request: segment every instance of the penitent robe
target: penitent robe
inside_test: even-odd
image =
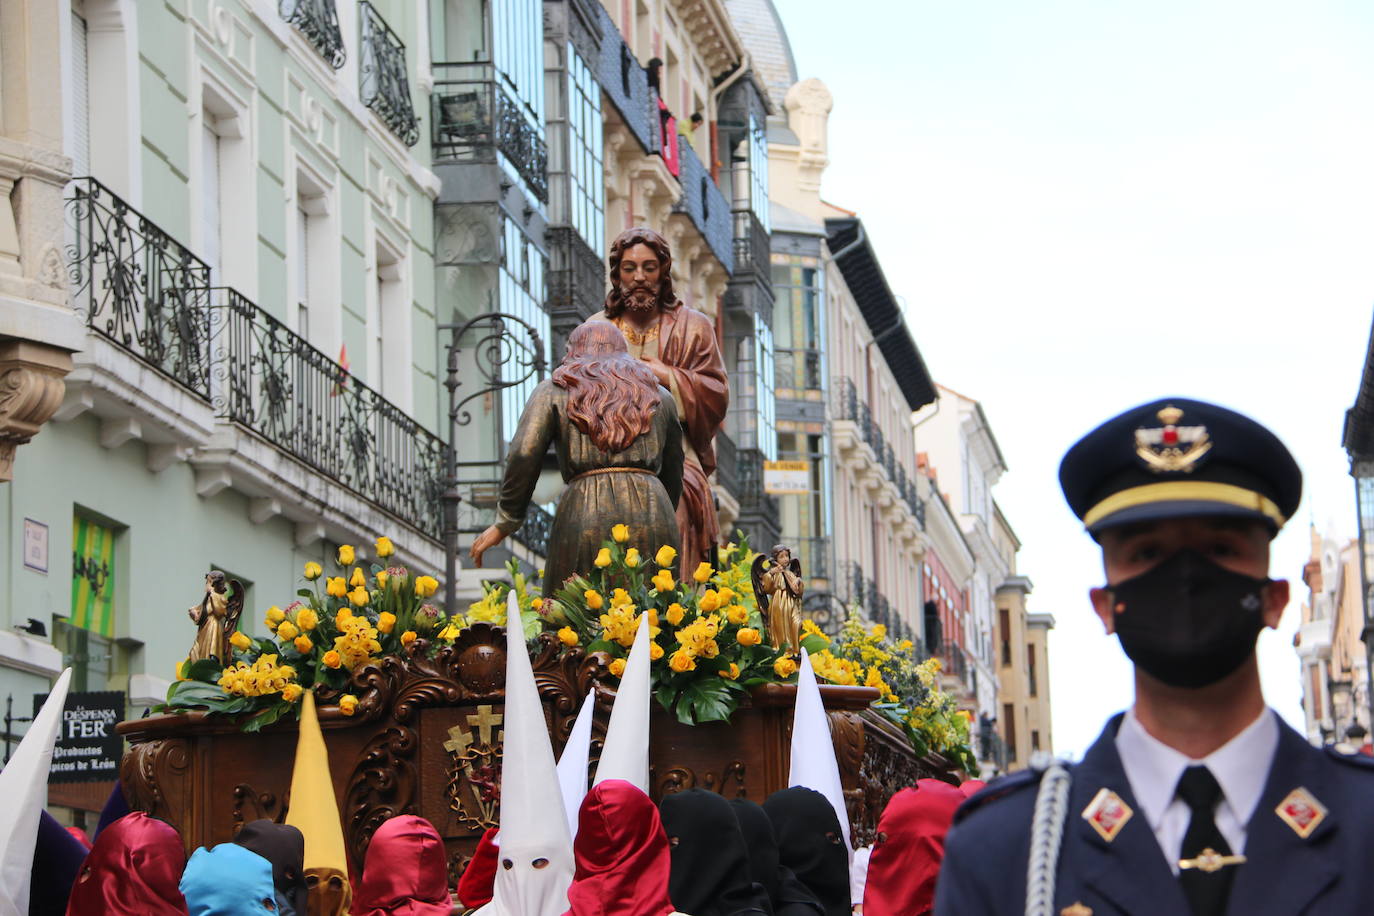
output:
[[[709,478],[716,468],[715,437],[723,426],[729,403],[728,379],[712,321],[708,316],[679,302],[674,308],[661,310],[656,333],[639,342],[627,336],[628,351],[636,358],[658,358],[672,369],[671,391],[684,432],[683,442],[684,460],[681,497],[676,510],[681,543],[680,578],[688,579],[701,560],[716,564],[715,548],[720,540],[719,523]],[[588,321],[612,321],[603,311]]]

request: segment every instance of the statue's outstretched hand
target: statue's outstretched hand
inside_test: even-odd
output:
[[[482,557],[484,553],[504,540],[506,536],[499,528],[493,525],[489,527],[475,539],[470,549],[470,554],[477,568],[482,567]]]

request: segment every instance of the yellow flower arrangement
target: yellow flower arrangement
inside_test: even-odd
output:
[[[579,638],[576,632],[569,626],[565,626],[558,631],[557,636],[562,644],[569,647],[576,646],[579,642]]]
[[[310,653],[313,649],[313,643],[310,638],[304,635],[300,635],[294,639],[293,644],[297,651],[304,655]]]
[[[296,626],[289,620],[284,620],[278,626],[276,633],[278,639],[284,642],[290,642],[297,636],[299,632]]]
[[[675,627],[680,625],[685,614],[685,609],[681,603],[674,602],[668,606],[665,614],[665,618],[669,624]]]
[[[311,608],[307,607],[303,607],[297,612],[296,619],[296,624],[299,629],[303,631],[309,631],[313,630],[318,626],[319,620],[319,616],[317,612]]]
[[[401,634],[400,641],[403,647],[408,647],[418,638],[418,634],[412,630],[408,630]]]
[[[274,627],[285,619],[285,613],[279,607],[273,606],[266,612],[265,619],[267,624]]]
[[[418,597],[423,598],[428,598],[432,596],[437,592],[439,583],[436,578],[426,575],[422,575],[416,579],[415,586],[415,592]]]
[[[761,633],[758,629],[752,628],[742,628],[736,633],[736,638],[740,645],[745,646],[755,646],[760,644],[762,640]]]
[[[787,656],[782,656],[774,662],[773,669],[780,678],[788,678],[796,674],[798,670],[798,665],[795,660]]]
[[[239,651],[243,651],[249,648],[252,644],[251,639],[241,631],[236,630],[230,638],[230,642],[233,647]]]
[[[348,590],[346,580],[342,577],[329,577],[326,581],[326,594],[331,597],[338,598],[342,598],[346,596]]]
[[[638,548],[629,548],[626,552],[623,562],[627,567],[634,568],[639,567],[641,560]]]
[[[289,683],[281,690],[282,699],[289,703],[293,703],[300,699],[303,693],[302,687],[296,683]]]
[[[694,657],[680,649],[671,656],[669,664],[672,670],[676,672],[683,673],[697,669]]]
[[[366,577],[360,567],[354,567],[349,580],[349,585],[353,588],[361,588],[366,586],[367,582]]]
[[[728,607],[725,612],[726,619],[732,624],[741,625],[745,624],[748,620],[749,616],[748,611],[744,606],[736,604]]]
[[[620,658],[614,658],[608,666],[609,673],[613,676],[619,678],[623,676],[626,665],[626,659]]]
[[[732,680],[738,679],[740,673],[740,669],[737,663],[731,662],[728,670],[718,671],[719,676]]]
[[[390,634],[393,630],[397,620],[396,615],[389,612],[383,612],[379,614],[376,624],[376,629],[383,634]]]
[[[316,581],[323,573],[323,569],[320,564],[312,561],[304,564],[304,578],[310,581]]]
[[[655,563],[662,569],[670,569],[673,565],[676,559],[678,551],[670,545],[662,545],[655,554]]]
[[[376,553],[379,558],[388,558],[396,552],[393,544],[389,538],[385,536],[378,537],[375,543]]]
[[[604,569],[612,563],[611,554],[609,548],[601,548],[598,552],[593,562],[594,566]]]
[[[593,610],[600,610],[604,605],[604,600],[598,591],[592,589],[588,589],[584,591],[584,597],[587,607]]]
[[[371,599],[370,592],[364,587],[357,587],[348,593],[348,598],[351,603],[358,607],[362,607],[368,604]]]
[[[630,533],[627,525],[623,524],[617,524],[612,527],[611,531],[613,540],[619,544],[623,544],[629,540]]]
[[[676,583],[671,571],[667,569],[662,569],[652,577],[651,582],[657,592],[662,593],[667,593],[672,591],[676,588]]]
[[[353,546],[349,545],[343,545],[338,548],[337,555],[338,564],[342,567],[349,567],[353,565],[355,561],[355,550]]]
[[[321,661],[327,668],[336,669],[342,666],[342,658],[340,654],[337,650],[329,650],[322,656]]]
[[[345,694],[339,698],[339,708],[341,713],[346,716],[351,716],[355,714],[358,703],[358,698],[351,694]]]
[[[709,581],[714,574],[714,570],[709,563],[702,561],[693,572],[693,580],[699,584]]]

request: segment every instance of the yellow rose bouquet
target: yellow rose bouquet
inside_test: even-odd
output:
[[[387,655],[433,654],[450,628],[447,615],[430,602],[439,587],[433,576],[414,574],[404,566],[372,564],[367,572],[358,563],[357,550],[351,545],[341,545],[333,556],[338,575],[329,574],[318,561],[305,563],[302,573],[307,585],[297,590],[298,599],[283,607],[273,606],[264,613],[263,623],[269,635],[254,638],[240,630],[231,635],[231,658],[203,660],[178,666],[178,675],[161,710],[202,708],[217,714],[244,715],[241,728],[252,733],[288,714],[296,714],[304,690],[313,689],[327,699],[341,699],[340,708],[350,715],[357,702],[341,702],[356,670]],[[378,561],[394,563],[395,546],[384,536],[375,542]]]
[[[805,621],[803,644],[808,648],[817,677],[835,684],[869,686],[880,690],[880,699],[872,705],[876,710],[902,729],[918,755],[935,752],[956,760],[965,771],[976,775],[978,768],[970,743],[968,720],[958,709],[955,699],[941,688],[938,676],[942,666],[938,658],[922,658],[921,647],[908,640],[892,640],[883,624],[869,626],[852,610],[833,642],[810,621]]]
[[[716,567],[703,561],[686,581],[679,579],[677,551],[670,545],[634,544],[632,529],[616,524],[601,549],[592,569],[563,583],[554,596],[561,615],[557,636],[567,652],[576,648],[608,656],[607,669],[612,677],[620,677],[643,615],[648,613],[651,633],[650,666],[653,693],[661,705],[686,724],[728,720],[750,688],[766,682],[795,681],[796,665],[768,643],[750,585],[749,565],[754,556],[744,539],[719,553]]]

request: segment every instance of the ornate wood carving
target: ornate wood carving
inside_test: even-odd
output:
[[[387,817],[414,812],[432,821],[444,839],[453,878],[462,871],[484,828],[496,822],[499,810],[500,732],[504,696],[505,636],[502,628],[479,623],[429,659],[418,649],[407,657],[387,658],[356,671],[349,688],[360,700],[355,716],[345,717],[326,701],[319,708],[352,866],[360,869],[373,832]],[[286,815],[295,723],[283,720],[254,735],[241,734],[235,721],[195,713],[153,717],[121,724],[119,731],[131,741],[120,772],[131,806],[167,820],[181,831],[188,848],[227,841],[241,823],[261,817],[280,821]],[[764,685],[736,713],[733,724],[683,725],[655,704],[652,718],[651,783],[655,797],[695,786],[758,801],[786,785],[794,686]],[[824,687],[824,696],[856,841],[870,841],[883,806],[895,790],[950,765],[937,759],[918,761],[900,732],[867,707],[875,692],[867,688]],[[590,692],[595,703],[592,762],[597,760],[614,696],[605,655],[563,650],[551,633],[537,638],[532,664],[555,751],[561,753],[578,711]]]

